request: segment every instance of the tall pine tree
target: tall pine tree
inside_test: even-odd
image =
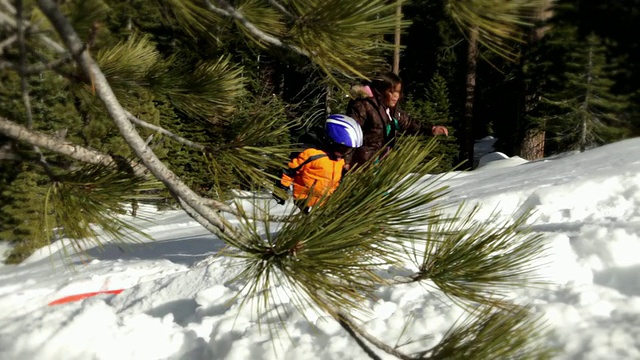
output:
[[[573,39],[574,48],[563,56],[563,72],[550,78],[553,88],[543,94],[543,100],[547,106],[547,110],[552,114],[547,121],[547,129],[550,133],[549,140],[555,143],[557,152],[575,148],[583,151],[589,148],[619,140],[629,135],[630,124],[622,120],[621,116],[629,102],[624,96],[613,94],[612,89],[615,83],[613,79],[616,68],[607,62],[605,47],[598,36],[591,34],[581,41],[577,40],[575,31],[568,30],[569,39]],[[562,40],[567,43],[567,36]]]

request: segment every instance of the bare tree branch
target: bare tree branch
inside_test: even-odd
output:
[[[16,21],[10,16],[4,12],[0,12],[0,25],[5,24],[5,25],[9,25],[10,27],[15,28],[16,26]],[[15,13],[16,12],[12,13],[15,14]]]
[[[205,146],[201,144],[194,142],[179,136],[159,126],[154,125],[144,121],[136,117],[129,112],[125,110],[128,118],[131,122],[135,124],[160,133],[167,136],[172,139],[180,143],[199,150],[205,150]]]
[[[65,53],[66,51],[64,47],[44,34],[41,33],[37,35],[41,41],[54,51],[58,53]],[[17,23],[15,19],[3,12],[0,12],[0,24],[7,24],[12,27],[17,28]],[[5,0],[1,0],[0,4],[4,5],[10,14],[16,16],[17,11],[9,2]],[[33,31],[37,31],[37,26],[33,24],[26,20],[24,20],[22,26],[25,26],[27,33],[31,33]]]
[[[11,62],[5,61],[0,61],[0,69],[10,69],[14,71],[19,72],[20,68],[23,69],[22,73],[26,75],[31,75],[38,74],[45,71],[57,68],[59,66],[70,61],[71,60],[71,56],[67,54],[61,58],[47,63],[30,65],[26,65],[22,67]]]
[[[0,52],[2,52],[3,51],[5,47],[11,46],[17,39],[17,35],[15,34],[13,34],[8,37],[0,42]]]
[[[16,12],[16,10],[10,2],[6,0],[0,0],[0,4],[4,6],[10,13],[15,14]]]
[[[381,360],[381,358],[358,336],[353,328],[349,322],[340,315],[338,315],[337,321],[346,332],[350,335],[372,360]]]
[[[293,19],[297,18],[291,13],[281,4],[278,1],[274,0],[269,0],[269,3],[279,10],[282,13],[288,16]]]
[[[212,223],[208,221],[190,206],[184,201],[179,197],[174,195],[175,198],[184,211],[192,218],[202,226],[209,231],[213,233],[217,233],[218,229],[212,225]]]
[[[351,319],[349,315],[341,311],[339,311],[337,315],[337,319],[343,328],[348,329],[344,326],[348,326],[354,333],[356,333],[378,348],[382,350],[391,355],[403,360],[415,360],[416,358],[399,351],[390,346],[385,343],[374,337],[369,333],[365,330],[360,327]],[[353,335],[349,334],[353,337]]]
[[[396,276],[391,279],[385,281],[386,286],[387,285],[392,285],[407,284],[409,283],[421,281],[426,279],[427,278],[424,273],[420,272],[417,272],[410,276]]]
[[[215,227],[214,233],[223,239],[227,236],[239,237],[238,230],[233,227],[230,222],[213,209],[203,204],[201,197],[180,180],[155,154],[145,143],[129,119],[126,112],[118,101],[102,72],[85,48],[83,43],[69,21],[62,13],[53,0],[37,0],[38,6],[51,22],[78,64],[88,77],[94,80],[96,94],[105,105],[112,119],[118,128],[123,139],[132,149],[136,155],[156,178],[163,182],[167,188],[207,221]],[[218,209],[225,209],[230,208],[226,203],[216,202],[214,206]]]
[[[11,62],[5,61],[0,60],[0,70],[8,69],[17,70],[17,66]]]
[[[251,22],[240,12],[225,0],[215,0],[218,6],[214,5],[210,0],[205,1],[208,9],[221,15],[233,18],[241,24],[253,35],[262,41],[273,45],[291,50],[299,54],[307,57],[311,57],[311,54],[297,46],[285,43],[281,40],[264,32],[258,28]]]
[[[30,130],[3,117],[0,117],[0,133],[1,133],[15,140],[20,141],[49,150],[82,162],[92,164],[100,164],[113,167],[114,161],[111,156],[92,149],[88,149],[72,143]],[[145,173],[144,168],[139,165],[133,166],[135,175],[142,175]]]

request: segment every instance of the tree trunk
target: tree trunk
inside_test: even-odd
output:
[[[536,107],[539,97],[535,90],[522,83],[522,89],[523,93],[522,97],[524,102],[521,113],[519,115],[518,127],[522,130],[518,131],[522,140],[516,147],[516,154],[524,159],[531,160],[540,159],[544,157],[544,152],[546,135],[545,128],[546,123],[542,122],[533,127],[528,124],[524,123],[525,114],[531,111]],[[545,4],[540,8],[536,15],[537,21],[545,21],[553,15],[552,6],[555,0],[547,0]],[[545,33],[549,30],[549,26],[537,26],[530,32],[529,37],[528,45],[531,45],[541,40]],[[521,70],[521,74],[524,75]]]
[[[402,9],[402,0],[397,0],[396,11],[396,25],[394,39],[394,46],[393,67],[393,71],[395,74],[399,74],[400,51],[401,37],[401,31]]]
[[[521,145],[519,156],[524,159],[531,160],[539,159],[544,157],[544,151],[546,135],[544,130],[539,128],[533,128],[525,131],[524,138]]]
[[[593,49],[591,48],[588,53],[588,74],[586,78],[586,81],[588,85],[582,107],[585,111],[582,115],[582,119],[580,139],[580,152],[585,152],[588,140],[587,140],[589,129],[589,119],[588,110],[591,97],[591,91],[590,91],[594,76],[593,77],[594,59]]]
[[[474,143],[473,118],[473,111],[475,94],[477,70],[478,50],[478,40],[479,36],[477,27],[470,29],[468,40],[467,68],[466,83],[466,94],[464,106],[463,141],[461,156],[461,160],[467,160],[467,167],[474,167]]]

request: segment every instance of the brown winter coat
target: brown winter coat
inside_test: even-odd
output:
[[[415,121],[405,114],[399,111],[389,110],[391,116],[397,119],[399,128],[394,131],[394,126],[391,127],[392,130],[388,136],[384,133],[388,124],[392,124],[392,121],[387,113],[387,108],[378,97],[363,96],[350,101],[347,107],[346,115],[352,117],[361,125],[364,137],[363,146],[355,149],[351,159],[348,159],[349,166],[352,167],[364,163],[373,157],[375,153],[387,145],[392,148],[394,137],[399,133],[404,133],[415,134],[419,132],[421,127],[419,122]]]

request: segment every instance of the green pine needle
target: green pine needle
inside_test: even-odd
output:
[[[555,351],[542,343],[548,331],[539,318],[532,315],[530,306],[513,306],[508,309],[479,308],[468,315],[460,324],[454,325],[439,343],[433,348],[420,354],[420,358],[439,359],[520,359],[552,359]]]
[[[358,170],[348,175],[335,193],[326,198],[323,205],[313,209],[309,215],[292,215],[292,219],[272,233],[270,223],[265,223],[266,234],[262,234],[249,221],[243,222],[244,239],[229,239],[229,245],[236,250],[232,255],[245,259],[245,269],[236,280],[250,283],[249,296],[259,293],[267,297],[274,278],[300,292],[298,308],[315,307],[331,312],[336,309],[351,310],[366,310],[363,303],[384,280],[376,273],[380,268],[402,263],[406,243],[424,237],[424,231],[411,225],[424,225],[437,219],[427,211],[415,211],[426,207],[444,193],[444,189],[433,187],[437,177],[427,181],[427,185],[422,185],[423,177],[437,162],[422,162],[435,146],[435,141],[424,148],[414,137],[400,142],[399,147],[378,166]]]
[[[133,176],[126,173],[102,166],[94,165],[88,165],[69,173],[58,176],[57,181],[50,185],[45,202],[44,231],[49,239],[59,238],[63,241],[68,241],[75,254],[85,257],[87,248],[97,246],[101,248],[104,244],[103,236],[116,243],[124,245],[129,242],[138,242],[138,236],[149,240],[149,235],[143,232],[121,217],[126,211],[126,204],[135,201],[156,199],[155,193],[160,187],[160,183]],[[69,255],[64,247],[65,259]]]
[[[479,42],[493,52],[509,60],[516,60],[518,56],[515,45],[523,42],[522,33],[522,28],[532,26],[535,13],[544,7],[549,2],[544,0],[520,0],[512,1],[490,0],[476,0],[468,1],[448,0],[447,5],[449,13],[463,34],[468,34],[469,29],[477,28],[479,36]]]
[[[221,117],[235,109],[234,102],[244,94],[244,81],[241,68],[232,63],[230,56],[223,56],[214,61],[202,62],[195,66],[179,67],[172,69],[165,81],[170,81],[162,92],[168,96],[179,110],[194,118],[204,119],[213,123],[219,121]]]
[[[432,280],[441,290],[455,301],[462,300],[471,303],[481,303],[496,306],[503,306],[502,300],[510,290],[523,286],[541,284],[533,275],[540,263],[536,261],[545,255],[545,243],[542,235],[528,233],[526,223],[532,214],[528,212],[514,218],[500,221],[496,211],[483,222],[474,221],[479,210],[478,205],[466,213],[464,204],[459,207],[455,216],[439,225],[431,226],[421,261],[416,264],[420,269],[419,278]]]
[[[283,168],[287,163],[292,148],[288,143],[290,128],[295,125],[283,119],[281,113],[273,113],[274,109],[279,110],[277,104],[272,109],[268,109],[272,103],[268,102],[251,112],[251,118],[239,117],[223,123],[225,130],[223,134],[226,138],[220,144],[207,147],[204,156],[215,183],[229,187],[228,183],[224,183],[223,179],[230,179],[241,188],[246,189],[257,187],[267,187],[274,182],[274,170]],[[225,193],[220,189],[218,193]]]

